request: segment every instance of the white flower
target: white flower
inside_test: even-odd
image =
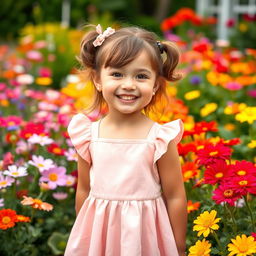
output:
[[[16,79],[19,84],[25,85],[32,84],[34,81],[34,77],[32,75],[28,74],[21,74],[23,75],[18,75]]]
[[[40,144],[42,146],[47,145],[53,143],[53,140],[47,136],[42,136],[35,134],[33,134],[28,140],[29,143],[34,144]]]
[[[42,172],[51,168],[55,167],[55,166],[54,162],[50,159],[45,159],[41,156],[32,155],[32,160],[29,160],[28,163],[38,168],[40,172]]]
[[[8,170],[3,171],[3,175],[4,174],[8,176],[15,177],[20,177],[27,176],[28,174],[26,170],[26,169],[27,168],[22,166],[18,167],[15,165],[10,165],[12,166],[8,166]]]

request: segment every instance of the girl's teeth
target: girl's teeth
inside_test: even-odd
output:
[[[119,98],[126,100],[132,100],[136,98],[137,97],[131,96],[119,96]]]

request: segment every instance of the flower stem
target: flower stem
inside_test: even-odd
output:
[[[235,219],[233,213],[230,209],[228,205],[226,204],[228,203],[225,203],[225,207],[229,213],[231,217],[232,223],[233,223],[232,228],[235,235],[237,232],[237,225],[235,221]]]
[[[246,206],[249,212],[252,224],[252,231],[255,232],[255,226],[254,217],[252,211],[248,202],[247,196],[245,194],[244,198]]]
[[[221,255],[225,256],[224,253],[224,251],[218,238],[216,233],[214,232],[216,231],[212,231],[212,233],[218,245],[220,254]]]

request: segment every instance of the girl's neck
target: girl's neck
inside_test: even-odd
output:
[[[144,122],[148,119],[145,115],[140,112],[138,113],[130,114],[124,115],[126,114],[122,114],[108,113],[104,118],[106,123],[110,122],[115,125],[125,125],[139,123],[143,121]]]

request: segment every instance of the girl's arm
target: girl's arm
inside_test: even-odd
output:
[[[165,200],[168,214],[169,218],[173,231],[178,251],[180,256],[184,256],[186,248],[186,240],[187,218],[187,202],[181,169],[179,157],[176,145],[172,140],[168,146],[168,150],[157,162],[160,179],[163,192],[163,196]]]
[[[89,177],[90,166],[87,161],[85,161],[78,153],[78,181],[76,195],[76,204],[75,206],[76,210],[76,214],[77,216],[79,212],[85,199],[88,197],[90,190],[90,175]]]

